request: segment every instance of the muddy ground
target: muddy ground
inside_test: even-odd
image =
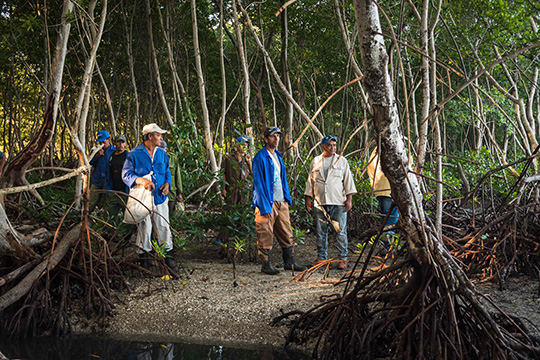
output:
[[[133,291],[118,293],[118,304],[112,317],[108,318],[104,329],[98,329],[94,322],[83,319],[75,320],[75,328],[77,333],[100,332],[122,338],[161,341],[173,341],[253,347],[283,347],[289,328],[284,324],[272,327],[272,320],[283,313],[295,310],[305,311],[320,303],[325,296],[342,293],[345,285],[335,285],[345,273],[332,267],[328,275],[318,272],[303,281],[296,281],[291,271],[285,271],[279,276],[270,276],[260,273],[260,264],[249,261],[247,254],[241,254],[234,273],[232,264],[220,257],[220,246],[209,241],[199,248],[176,253],[176,260],[180,267],[180,279],[168,280],[159,276],[151,277],[135,272],[129,281]],[[540,302],[538,281],[525,277],[515,277],[506,282],[506,291],[499,291],[497,284],[483,283],[478,285],[479,290],[494,299],[501,308],[523,317],[533,333],[540,334]],[[298,247],[298,263],[308,264],[316,258],[314,239],[308,237],[306,244]],[[273,257],[275,264],[282,265],[281,251],[274,251]],[[155,266],[153,271],[160,272]]]

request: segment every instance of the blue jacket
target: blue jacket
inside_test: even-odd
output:
[[[274,199],[274,190],[273,186],[274,176],[274,164],[266,147],[263,147],[255,156],[252,164],[253,174],[253,193],[254,197],[253,199],[252,208],[258,207],[261,215],[272,213],[272,207]],[[275,150],[281,165],[281,179],[284,197],[286,201],[290,204],[292,203],[288,186],[285,166],[281,155],[279,151]]]
[[[112,179],[110,171],[109,163],[111,156],[116,150],[114,146],[110,145],[103,153],[105,154],[99,157],[95,156],[91,159],[89,163],[94,167],[94,171],[92,179],[92,185],[100,187],[104,186],[104,189],[111,190],[112,188]]]
[[[155,205],[159,205],[168,200],[168,196],[162,194],[160,187],[166,183],[171,184],[171,175],[169,167],[169,159],[165,151],[159,147],[155,149],[153,161],[148,151],[145,147],[144,142],[128,153],[122,172],[122,178],[125,184],[130,188],[134,186],[137,178],[142,177],[153,171],[152,181],[156,189],[153,191],[154,203]]]

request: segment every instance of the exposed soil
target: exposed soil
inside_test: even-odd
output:
[[[107,325],[103,331],[107,334],[131,339],[164,340],[256,347],[283,346],[289,329],[285,324],[271,326],[272,319],[286,312],[296,310],[305,311],[320,303],[322,297],[342,293],[345,285],[334,285],[345,273],[332,267],[327,278],[320,271],[304,281],[294,281],[291,271],[285,271],[279,276],[271,276],[260,273],[260,264],[247,261],[245,254],[236,267],[236,277],[233,276],[232,264],[219,257],[219,245],[209,244],[194,250],[177,253],[177,263],[181,264],[182,279],[166,280],[159,277],[145,277],[135,274],[129,281],[134,291],[130,293],[118,293],[119,303],[112,317],[107,320]],[[540,335],[540,311],[539,283],[529,278],[515,277],[506,282],[506,290],[500,291],[495,284],[479,284],[480,291],[492,297],[501,308],[526,318],[525,322],[533,332]],[[298,247],[298,263],[307,264],[316,258],[314,239],[309,237],[305,244]],[[90,321],[80,319],[75,321],[75,332],[85,333],[95,328]],[[274,264],[282,265],[281,250],[273,253]]]

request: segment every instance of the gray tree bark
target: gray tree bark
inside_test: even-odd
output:
[[[196,69],[199,86],[199,91],[202,110],[206,151],[212,173],[216,174],[219,170],[216,159],[213,147],[213,143],[210,126],[209,113],[206,100],[206,95],[205,82],[203,74],[201,60],[198,36],[197,14],[196,7],[196,0],[191,0],[192,23],[193,31],[193,43],[195,55]]]
[[[242,35],[237,7],[236,0],[232,0],[232,4],[233,16],[234,20],[233,25],[237,39],[237,48],[239,55],[241,65],[242,69],[243,81],[243,102],[245,117],[245,124],[248,126],[246,131],[248,136],[253,139],[253,130],[251,126],[250,109],[250,94],[251,90],[248,63],[246,56],[246,51],[243,40]],[[250,143],[250,148],[252,148],[253,142],[252,140]]]
[[[104,0],[102,4],[99,27],[97,31],[93,28],[94,24],[94,11],[97,0],[90,1],[88,12],[89,16],[90,28],[92,46],[85,62],[85,67],[81,85],[79,95],[74,114],[74,124],[72,128],[72,141],[76,150],[79,154],[79,158],[80,164],[89,166],[89,162],[84,150],[86,142],[86,128],[91,92],[92,75],[96,64],[97,53],[101,40],[107,16],[108,1]],[[88,174],[84,174],[77,180],[76,187],[76,196],[78,196],[89,188]]]
[[[71,25],[69,16],[73,11],[74,4],[69,0],[64,0],[63,5],[61,22],[55,49],[55,55],[52,64],[51,78],[49,92],[49,96],[47,100],[48,106],[48,110],[45,115],[44,124],[49,124],[43,132],[38,133],[37,137],[41,137],[40,143],[44,144],[48,143],[53,134],[53,130],[55,126],[58,115],[58,108],[61,91],[64,66],[67,50],[67,45],[69,37]],[[39,155],[45,146],[43,145],[40,151],[31,151],[27,159],[23,159],[24,156],[16,158],[8,164],[14,168],[11,171],[9,166],[5,169],[4,177],[12,173],[8,179],[12,179],[10,185],[17,184],[16,178],[25,179],[24,174],[30,165]],[[12,236],[17,242],[21,242],[21,235],[12,226],[1,204],[0,205],[0,252],[6,252],[14,250],[7,240],[7,236]],[[40,144],[33,144],[37,141],[35,137],[28,146],[34,146]],[[23,181],[20,185],[27,185],[27,181]],[[20,155],[24,155],[24,151]],[[19,164],[18,159],[21,159]]]
[[[463,337],[469,337],[473,343],[484,342],[488,336],[493,358],[505,358],[514,351],[522,351],[527,346],[517,342],[513,337],[503,333],[492,317],[480,303],[478,294],[470,281],[452,256],[445,247],[438,235],[426,222],[422,204],[422,195],[415,175],[411,173],[405,146],[400,129],[400,121],[388,68],[388,57],[380,24],[377,3],[373,0],[354,0],[356,23],[358,27],[361,53],[365,76],[364,82],[373,111],[373,121],[376,133],[380,139],[381,155],[381,166],[389,181],[394,202],[398,205],[400,213],[399,225],[407,241],[408,249],[413,259],[418,265],[414,272],[424,279],[433,278],[437,279],[440,297],[452,300],[457,293],[473,314],[473,323],[483,324],[475,330],[460,329]],[[455,349],[459,355],[462,345],[457,341],[444,348]],[[452,305],[447,309],[457,316]],[[422,348],[418,356],[423,359]],[[425,307],[422,312],[429,311]]]
[[[292,94],[292,87],[289,74],[288,59],[288,12],[287,8],[284,8],[280,15],[281,29],[281,51],[280,55],[281,61],[281,75],[285,86],[288,92]],[[294,115],[292,102],[288,99],[286,101],[286,113],[284,131],[284,144],[288,147],[293,141],[293,121]],[[284,4],[284,0],[280,1]]]
[[[159,65],[155,48],[153,37],[153,29],[152,24],[151,11],[150,0],[146,0],[147,19],[148,35],[150,50],[154,73],[156,80],[159,97],[166,119],[171,128],[174,124],[167,103],[161,82],[161,78],[159,69]]]
[[[294,98],[293,99],[292,93],[287,90],[287,88],[281,79],[268,52],[265,48],[256,31],[247,12],[243,7],[241,3],[239,3],[241,11],[246,18],[248,26],[261,52],[263,53],[266,63],[279,87],[288,99],[293,105],[300,115],[306,122],[310,124],[310,127],[315,133],[319,139],[322,139],[323,135],[314,123],[310,122],[310,118]],[[275,110],[274,115],[275,117]]]
[[[428,139],[427,138],[429,126],[428,122],[430,110],[430,94],[429,59],[429,31],[428,27],[429,5],[429,0],[423,0],[423,3],[421,17],[421,48],[422,52],[421,57],[421,69],[420,69],[422,84],[422,98],[421,121],[419,128],[417,151],[417,161],[415,167],[417,173],[421,174],[424,166],[427,148]]]

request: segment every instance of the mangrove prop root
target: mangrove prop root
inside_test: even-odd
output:
[[[526,331],[521,329],[517,321],[510,321],[511,327],[502,328],[484,308],[477,293],[463,282],[455,291],[450,291],[440,278],[434,276],[429,264],[417,264],[414,260],[396,263],[364,278],[358,277],[352,280],[356,283],[341,297],[330,300],[300,315],[293,323],[286,343],[296,342],[302,344],[314,342],[313,357],[319,359],[372,359],[382,357],[419,359],[430,358],[465,359],[501,359],[512,358],[535,359],[540,356],[538,339],[527,335]],[[514,319],[498,309],[501,318]],[[284,319],[288,314],[282,314],[276,321]],[[293,311],[290,315],[299,314]]]

